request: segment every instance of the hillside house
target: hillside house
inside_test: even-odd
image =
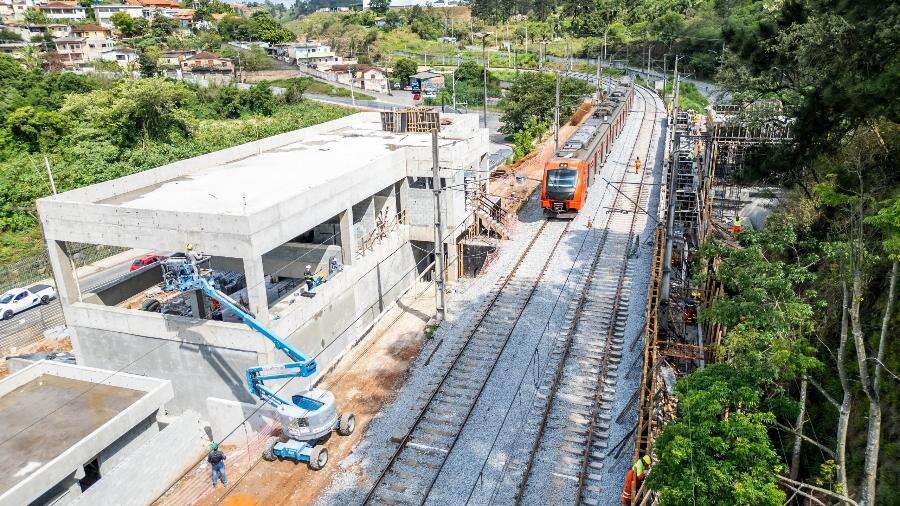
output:
[[[38,6],[39,10],[47,15],[50,20],[54,21],[77,22],[87,19],[86,9],[74,3],[64,2],[50,2]]]
[[[231,60],[207,51],[202,51],[194,55],[186,58],[181,63],[181,68],[183,72],[200,73],[224,73],[233,74],[235,67]]]
[[[389,89],[389,84],[387,76],[384,70],[373,66],[362,64],[337,64],[331,66],[330,72],[334,75],[337,82],[350,85],[365,90],[387,93]]]

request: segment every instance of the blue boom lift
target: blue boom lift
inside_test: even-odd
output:
[[[217,301],[251,328],[260,333],[290,358],[292,362],[251,367],[246,372],[248,388],[251,393],[274,408],[282,428],[282,438],[270,438],[263,453],[263,458],[270,461],[280,458],[309,463],[309,467],[315,470],[321,469],[327,463],[328,457],[327,449],[320,444],[335,430],[342,436],[351,435],[355,428],[355,416],[351,413],[337,414],[334,395],[326,390],[314,388],[286,399],[267,385],[267,381],[309,377],[316,373],[316,362],[280,338],[257,321],[250,312],[239,303],[217,289],[210,275],[201,275],[197,256],[189,253],[187,257],[172,257],[163,262],[163,276],[165,289],[184,291],[200,290],[207,296]]]

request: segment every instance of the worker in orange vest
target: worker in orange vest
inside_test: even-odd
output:
[[[635,173],[638,173],[641,167],[641,161],[639,157],[637,157],[634,163],[635,167]]]
[[[737,215],[734,220],[733,224],[731,228],[731,232],[734,236],[735,235],[739,234],[742,230],[741,218]]]
[[[651,462],[650,457],[646,455],[636,461],[628,471],[626,475],[620,502],[624,505],[630,505],[633,496],[639,489],[649,469]]]

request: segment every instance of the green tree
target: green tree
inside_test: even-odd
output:
[[[766,424],[775,419],[771,413],[759,410],[761,401],[757,383],[740,369],[728,364],[712,364],[677,381],[676,390],[681,415],[677,421],[669,422],[654,444],[655,463],[647,479],[648,486],[660,493],[661,504],[731,505],[736,504],[781,506],[785,500],[785,494],[777,485],[776,476],[783,468],[768,436]]]
[[[219,116],[223,118],[236,118],[240,117],[244,109],[245,93],[234,86],[226,86],[219,89],[215,99],[215,109]]]
[[[394,61],[392,72],[392,77],[404,85],[408,85],[410,76],[417,72],[418,65],[415,61],[408,58],[400,58]]]
[[[553,123],[555,102],[555,77],[535,72],[526,72],[519,75],[515,80],[510,90],[500,104],[503,111],[501,132],[511,135],[525,127],[532,116],[536,117],[539,122]],[[562,78],[560,84],[560,120],[565,121],[593,88],[586,81]]]
[[[179,22],[176,20],[167,16],[157,15],[152,20],[150,24],[150,32],[151,36],[162,39],[178,30],[179,26]]]
[[[50,19],[48,17],[45,12],[37,8],[28,8],[23,14],[23,18],[24,22],[28,24],[39,25],[45,25],[50,23]]]
[[[135,19],[125,12],[115,12],[110,18],[110,20],[116,29],[125,37],[132,37],[138,34],[135,27]]]
[[[388,12],[390,5],[390,0],[372,0],[369,5],[370,9],[379,15],[383,15]]]
[[[138,50],[138,62],[140,74],[144,77],[152,77],[158,75],[159,71],[158,66],[158,61],[162,54],[158,48],[154,47]]]
[[[254,35],[253,27],[249,19],[243,17],[228,15],[223,18],[218,24],[218,31],[222,38],[227,41],[242,40],[250,40]]]
[[[246,109],[254,113],[268,116],[272,114],[276,108],[277,102],[272,92],[270,83],[264,81],[253,86],[248,91],[245,99]]]
[[[6,119],[6,125],[15,140],[27,146],[30,152],[46,151],[56,145],[68,128],[68,118],[58,112],[30,106],[26,106],[17,109],[9,114]]]
[[[73,95],[67,98],[61,110],[65,114],[80,118],[88,123],[101,138],[111,139],[118,146],[130,146],[144,140],[162,140],[170,138],[175,134],[188,135],[190,127],[190,116],[185,108],[193,97],[193,92],[184,85],[161,78],[153,78],[120,81],[110,89],[99,90],[80,95]]]
[[[286,43],[294,40],[295,34],[283,26],[268,13],[259,11],[254,13],[250,19],[250,25],[253,37],[256,39],[265,41],[273,44]]]
[[[0,40],[7,42],[18,42],[22,41],[21,36],[17,33],[5,28],[0,28]]]

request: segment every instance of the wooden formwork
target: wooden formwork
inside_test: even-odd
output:
[[[411,108],[393,111],[385,111],[381,113],[382,129],[389,132],[400,133],[410,132],[415,133],[426,133],[440,128],[440,113],[429,108],[417,107]]]

